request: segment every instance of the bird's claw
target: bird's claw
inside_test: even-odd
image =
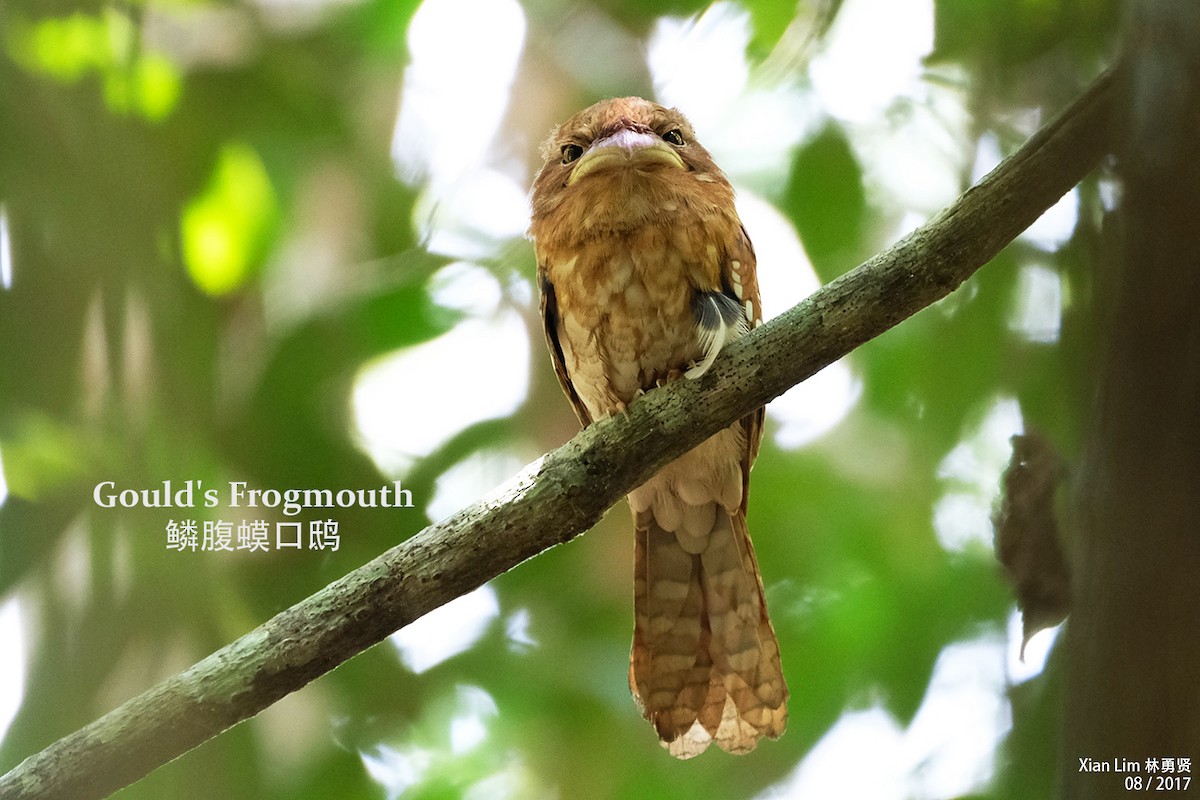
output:
[[[660,388],[668,384],[677,380],[685,374],[684,371],[678,368],[671,368],[665,375],[656,379],[656,387]]]

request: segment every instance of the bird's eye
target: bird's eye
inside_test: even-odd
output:
[[[568,164],[579,158],[583,154],[583,149],[579,144],[570,143],[565,145],[561,148],[562,160],[562,164]]]
[[[667,142],[677,146],[683,146],[685,141],[681,131],[677,127],[663,134],[662,137]]]

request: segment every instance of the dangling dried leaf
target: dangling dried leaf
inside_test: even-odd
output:
[[[1004,475],[1001,505],[993,519],[995,553],[1014,589],[1023,620],[1022,659],[1025,646],[1035,633],[1063,622],[1069,612],[1071,591],[1069,570],[1060,541],[1055,510],[1055,494],[1064,472],[1064,464],[1047,439],[1038,431],[1012,436],[1013,452],[1009,466]]]

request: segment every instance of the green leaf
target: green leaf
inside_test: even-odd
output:
[[[843,132],[837,125],[830,123],[796,153],[781,206],[796,226],[806,251],[819,276],[827,281],[856,265],[861,260],[864,228],[867,207],[861,169]]]
[[[741,5],[750,12],[753,31],[750,47],[750,52],[764,58],[774,48],[796,15],[798,5],[793,2],[779,2],[779,0],[742,0]]]
[[[205,189],[186,206],[181,217],[182,252],[189,276],[198,287],[207,294],[217,296],[228,294],[242,287],[262,261],[278,222],[279,210],[274,190],[262,162],[253,148],[235,141],[222,148]]]

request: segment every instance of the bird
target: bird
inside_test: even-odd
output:
[[[540,150],[542,162],[531,187],[529,236],[534,244],[544,334],[558,380],[582,426],[622,412],[642,394],[676,380],[697,379],[709,369],[721,349],[763,322],[754,249],[735,209],[733,188],[681,112],[639,97],[607,98],[579,112],[555,128]],[[627,495],[635,527],[634,630],[628,681],[636,702],[670,754],[683,760],[700,754],[711,744],[736,755],[752,751],[763,737],[778,739],[786,726],[788,692],[781,666],[779,645],[767,612],[762,579],[746,525],[750,468],[760,447],[764,416],[761,407],[690,450]]]

